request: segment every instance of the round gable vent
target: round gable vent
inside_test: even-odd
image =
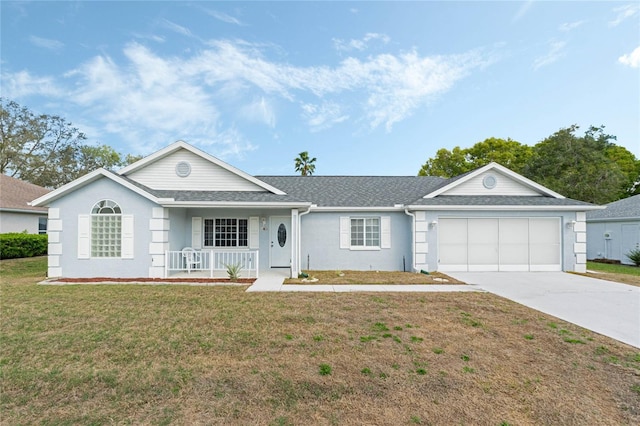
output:
[[[497,183],[496,177],[492,175],[486,175],[483,179],[483,186],[488,189],[494,189]]]
[[[185,161],[180,161],[182,162],[177,163],[175,169],[177,176],[181,177],[185,177],[189,176],[191,171],[191,167],[189,163]]]

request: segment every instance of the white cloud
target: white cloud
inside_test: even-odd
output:
[[[209,15],[218,20],[223,22],[241,26],[244,25],[241,21],[236,18],[225,13],[214,10],[212,10],[204,8],[203,10]]]
[[[632,68],[640,68],[640,45],[630,53],[619,57],[618,61],[623,64],[631,67]]]
[[[243,107],[242,110],[242,114],[246,120],[262,123],[274,129],[276,121],[275,113],[272,107],[265,97],[259,97]]]
[[[560,25],[559,30],[564,32],[568,32],[574,30],[586,22],[582,19],[581,21],[577,21],[568,23],[564,23]]]
[[[62,49],[64,47],[64,43],[54,39],[41,38],[33,35],[29,37],[29,41],[35,46],[55,51]]]
[[[160,22],[161,25],[167,29],[168,29],[176,33],[189,37],[193,37],[193,35],[189,29],[166,19],[162,19]]]
[[[15,73],[3,72],[1,78],[2,96],[8,98],[15,100],[19,100],[32,95],[47,96],[55,97],[63,95],[64,91],[57,84],[52,77],[37,77],[33,76],[27,71],[21,71]]]
[[[524,17],[529,10],[532,6],[534,2],[533,0],[529,0],[523,3],[522,3],[515,15],[514,15],[512,19],[512,23],[514,23],[518,21],[523,17]]]
[[[41,94],[81,106],[86,116],[92,119],[104,134],[114,134],[139,151],[142,146],[158,147],[179,138],[198,144],[219,143],[226,155],[240,155],[242,151],[256,149],[237,129],[222,125],[226,122],[232,123],[237,116],[275,128],[276,116],[272,103],[279,100],[286,101],[298,109],[312,131],[320,131],[350,118],[372,129],[383,127],[388,131],[397,123],[412,115],[414,111],[451,89],[458,81],[473,71],[490,63],[478,50],[459,55],[423,56],[416,51],[394,54],[381,54],[361,59],[350,57],[333,66],[322,65],[302,67],[267,59],[265,46],[242,41],[216,40],[208,43],[204,49],[178,57],[162,56],[138,43],[130,43],[123,49],[125,60],[119,63],[107,55],[96,56],[65,74],[62,79],[32,76],[27,73],[2,74],[3,88],[22,95]],[[385,38],[378,35],[369,35],[369,40]],[[79,121],[89,121],[79,116]]]
[[[368,43],[372,40],[378,40],[382,42],[382,44],[388,44],[390,40],[388,36],[384,34],[372,33],[368,33],[361,39],[352,39],[347,41],[340,39],[333,39],[334,46],[336,50],[341,51],[351,51],[355,50],[362,51],[368,48]]]
[[[302,116],[307,122],[312,132],[316,132],[332,126],[332,125],[346,121],[349,117],[348,115],[343,113],[340,105],[332,102],[326,102],[320,105],[310,104],[301,104]]]
[[[533,64],[534,71],[542,67],[549,65],[555,62],[565,55],[564,49],[567,43],[563,41],[551,41],[549,44],[549,51],[546,55],[536,58]]]
[[[628,5],[622,6],[612,9],[616,14],[616,18],[608,23],[611,26],[617,26],[625,20],[634,16],[640,12],[640,4],[630,4]]]

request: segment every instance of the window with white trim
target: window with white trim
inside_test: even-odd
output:
[[[370,218],[351,218],[351,229],[350,227],[351,245],[352,248],[380,248],[380,219],[376,217]]]
[[[46,217],[39,217],[38,226],[38,234],[47,234],[47,228],[48,218]]]
[[[204,219],[204,247],[248,247],[248,219],[234,218],[216,218],[214,219]]]
[[[120,206],[112,200],[102,200],[95,204],[91,213],[91,257],[121,257],[122,243],[122,212]]]

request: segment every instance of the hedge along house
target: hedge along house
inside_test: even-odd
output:
[[[413,176],[251,176],[186,143],[179,141],[115,173],[99,169],[33,201],[32,205],[49,207],[49,277],[144,277],[161,278],[195,270],[210,276],[225,276],[226,265],[242,265],[244,276],[279,269],[295,277],[302,269],[445,271],[476,270],[499,271],[584,271],[586,267],[586,211],[602,207],[568,199],[493,162],[454,179]]]

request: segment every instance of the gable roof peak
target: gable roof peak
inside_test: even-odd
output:
[[[176,152],[182,149],[186,150],[221,168],[238,176],[272,193],[280,195],[286,195],[283,191],[264,182],[202,150],[182,140],[178,140],[168,146],[145,157],[140,160],[125,167],[117,171],[118,175],[126,176]]]
[[[454,188],[490,170],[494,170],[545,196],[562,199],[564,196],[552,190],[529,179],[496,162],[491,162],[483,166],[477,168],[471,171],[452,178],[444,185],[424,196],[424,198],[432,198],[441,195]]]

